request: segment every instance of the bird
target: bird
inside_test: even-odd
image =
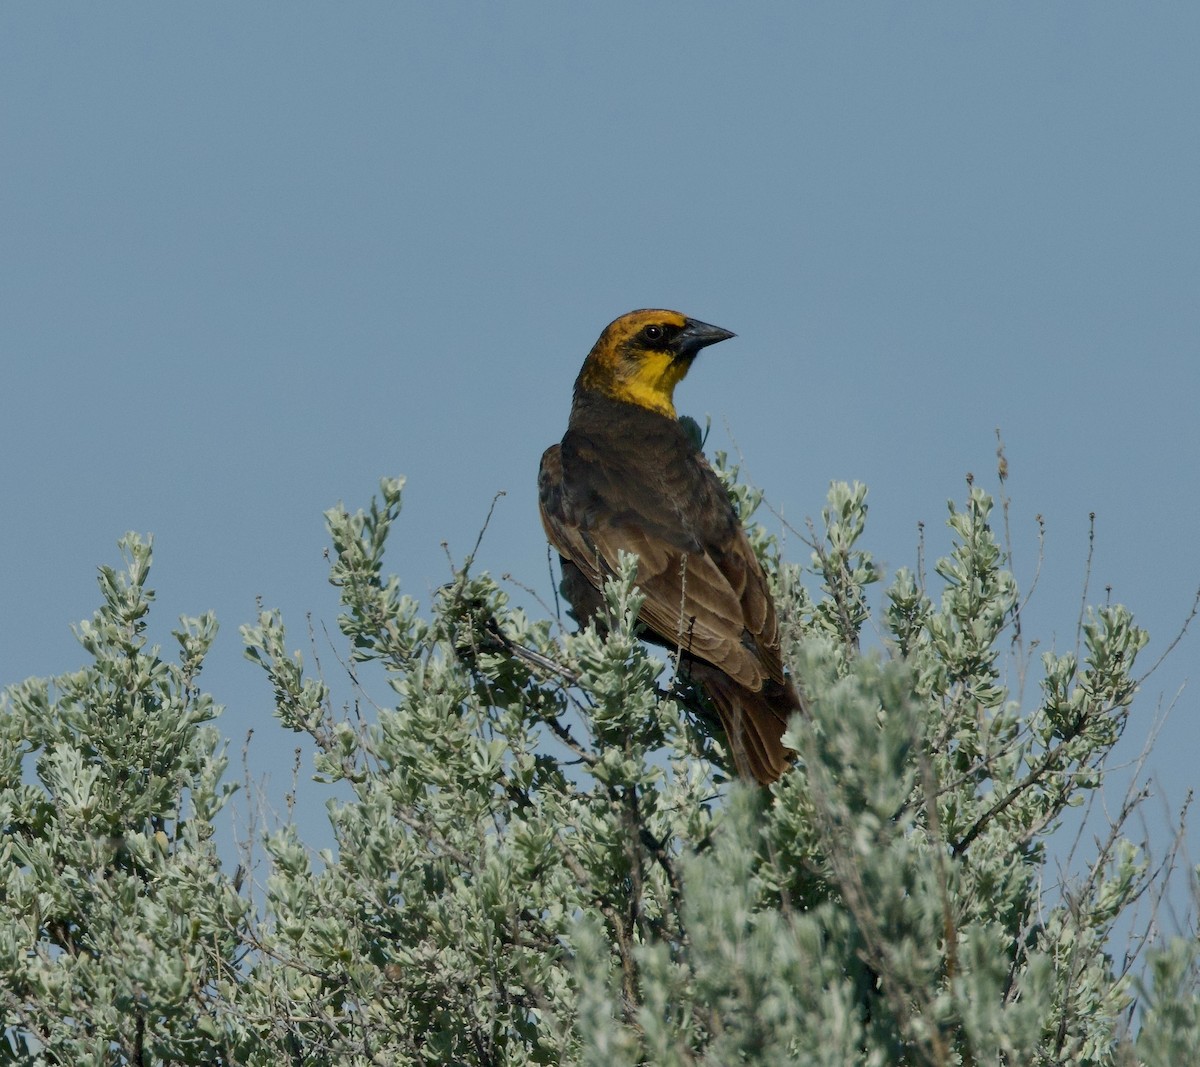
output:
[[[538,476],[540,516],[549,542],[560,556],[563,594],[581,625],[600,615],[603,583],[616,573],[621,550],[638,557],[637,584],[645,598],[638,617],[648,639],[678,651],[718,712],[738,776],[767,786],[788,769],[794,754],[781,741],[790,715],[804,710],[802,695],[783,667],[777,614],[768,582],[725,489],[704,456],[698,440],[679,422],[673,393],[702,349],[735,336],[732,332],[665,309],[642,309],[620,316],[605,328],[577,374],[566,434],[542,455]]]

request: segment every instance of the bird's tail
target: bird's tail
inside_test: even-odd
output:
[[[782,744],[782,737],[790,716],[805,709],[803,701],[790,678],[781,683],[768,682],[761,691],[750,690],[738,684],[726,674],[707,664],[695,663],[692,673],[703,685],[719,714],[738,775],[766,785],[776,781],[789,766],[794,753]]]

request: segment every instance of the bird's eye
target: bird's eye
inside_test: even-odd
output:
[[[664,336],[664,330],[662,326],[658,325],[648,325],[642,330],[642,335],[645,340],[651,342],[660,342]]]

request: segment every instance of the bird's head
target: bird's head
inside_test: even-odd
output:
[[[624,315],[612,322],[603,332],[585,361],[576,384],[576,389],[593,390],[621,401],[636,404],[675,419],[673,389],[687,373],[694,358],[702,348],[735,336],[730,331],[695,320],[671,310],[637,310]]]

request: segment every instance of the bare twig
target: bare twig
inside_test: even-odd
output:
[[[1079,612],[1076,629],[1075,657],[1078,661],[1083,630],[1083,621],[1086,613],[1095,545],[1095,512],[1090,512],[1089,516],[1088,549],[1085,567],[1085,572]]]
[[[1156,672],[1161,665],[1179,644],[1187,632],[1192,622],[1200,611],[1200,588],[1195,595],[1189,612],[1176,635],[1156,661],[1141,677],[1137,679],[1135,684],[1139,687],[1152,675]]]

